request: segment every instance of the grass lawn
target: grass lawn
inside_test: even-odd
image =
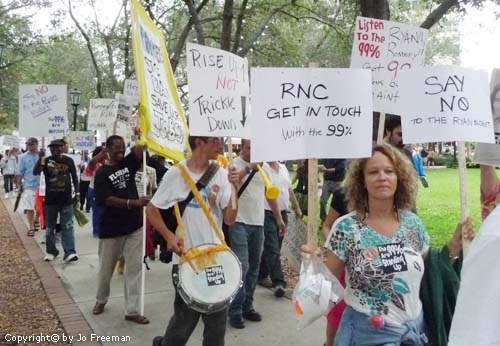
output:
[[[418,213],[430,236],[432,244],[436,246],[444,245],[450,237],[460,219],[460,199],[458,169],[427,169],[426,171],[429,183],[429,188],[423,188],[420,184],[417,202],[417,207]],[[469,212],[474,221],[474,227],[476,231],[481,223],[480,192],[480,169],[467,169],[467,180]]]

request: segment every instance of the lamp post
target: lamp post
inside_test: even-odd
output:
[[[70,92],[71,105],[72,105],[74,109],[73,128],[74,131],[77,131],[77,109],[80,104],[80,101],[81,93],[77,88],[73,88]]]
[[[6,45],[2,42],[0,42],[0,69],[3,64],[3,54],[6,47]]]

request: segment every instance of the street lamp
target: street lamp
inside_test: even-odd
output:
[[[72,105],[74,109],[73,130],[76,131],[77,131],[77,109],[80,104],[80,101],[81,93],[77,88],[73,88],[70,92],[71,105]]]
[[[0,42],[0,67],[2,66],[3,62],[2,60],[4,51],[6,47],[6,45],[2,42]]]

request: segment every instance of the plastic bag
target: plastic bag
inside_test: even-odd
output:
[[[330,271],[319,257],[314,255],[306,255],[302,262],[299,280],[294,290],[292,298],[294,309],[297,319],[297,329],[300,330],[311,324],[320,317],[326,315],[334,305],[342,299],[344,295],[344,289],[341,284],[337,279]]]

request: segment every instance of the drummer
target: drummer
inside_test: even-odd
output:
[[[153,226],[166,239],[168,250],[174,252],[172,276],[175,287],[178,283],[179,255],[190,248],[209,243],[219,243],[217,236],[211,228],[201,207],[195,198],[191,198],[182,215],[182,220],[185,228],[186,240],[181,239],[175,230],[168,229],[162,218],[161,212],[186,199],[189,194],[190,190],[179,168],[175,166],[165,174],[159,187],[153,198],[147,207],[147,216]],[[228,225],[234,224],[238,209],[232,209],[230,204],[231,190],[232,183],[237,191],[239,183],[239,175],[235,168],[230,168],[229,172],[223,168],[218,166],[215,172],[208,176],[203,177],[207,171],[214,171],[209,161],[216,158],[221,138],[189,136],[189,144],[193,154],[188,160],[180,162],[194,181],[203,180],[208,180],[208,184],[200,192],[203,199],[207,204],[220,228],[223,220]],[[203,314],[190,308],[185,303],[179,294],[176,286],[176,292],[174,304],[174,314],[171,318],[164,336],[158,336],[153,339],[153,346],[182,346],[186,344],[197,324],[201,315],[205,325],[203,345],[223,346],[226,327],[227,309],[209,314]]]

